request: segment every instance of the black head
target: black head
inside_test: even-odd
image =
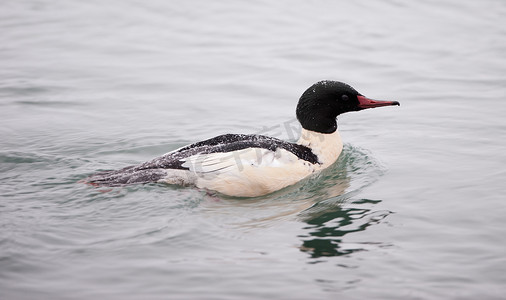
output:
[[[396,101],[379,101],[366,98],[350,86],[344,83],[335,81],[320,81],[308,88],[302,95],[299,100],[296,111],[297,118],[301,124],[305,129],[322,133],[331,133],[336,131],[337,127],[337,116],[346,112],[362,110],[368,108],[393,105],[401,105]]]

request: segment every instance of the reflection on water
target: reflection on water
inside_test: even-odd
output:
[[[318,201],[311,207],[298,214],[298,219],[309,225],[304,228],[306,233],[298,236],[302,240],[301,251],[309,253],[313,258],[345,255],[368,249],[375,242],[347,243],[343,241],[343,237],[350,233],[357,233],[365,230],[370,226],[378,223],[392,212],[388,211],[375,211],[373,206],[382,200],[357,199],[352,198],[361,190],[372,183],[383,174],[384,169],[379,163],[365,151],[347,144],[338,164],[338,168],[331,170],[328,176],[334,180],[342,180],[347,182],[348,188],[338,195],[334,195],[324,200]],[[332,184],[332,180],[326,180],[320,183],[323,192]]]
[[[342,207],[339,203],[332,206],[327,203],[317,204],[303,214],[303,219],[308,225],[305,229],[308,233],[300,236],[302,242],[301,251],[309,253],[313,259],[326,256],[338,256],[351,254],[355,252],[367,250],[368,246],[375,243],[367,242],[349,244],[343,241],[344,236],[350,233],[360,232],[365,230],[372,225],[377,224],[391,213],[391,211],[375,211],[371,208],[364,208],[378,203],[382,200],[361,199],[350,203],[346,203],[346,207]]]
[[[252,229],[273,227],[281,221],[293,220],[308,224],[302,228],[303,233],[298,236],[302,243],[300,247],[301,251],[309,253],[312,258],[345,255],[365,250],[373,245],[378,246],[373,242],[367,242],[350,244],[343,241],[343,237],[348,234],[364,231],[370,226],[378,223],[392,212],[388,211],[375,211],[374,206],[382,200],[357,199],[353,198],[360,190],[374,182],[383,172],[382,166],[364,150],[345,144],[344,151],[336,163],[316,176],[307,179],[297,184],[270,195],[259,198],[241,199],[214,195],[209,197],[207,201],[201,202],[200,207],[206,218],[213,218],[212,223],[225,223],[232,227],[240,230],[243,234]]]

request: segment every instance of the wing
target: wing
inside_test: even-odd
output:
[[[274,151],[269,149],[254,147],[247,148],[225,152],[201,153],[186,158],[181,166],[186,168],[190,171],[198,174],[221,173],[230,172],[236,170],[241,171],[246,166],[260,167],[263,166],[280,166],[283,164],[281,160],[287,160],[278,150]]]

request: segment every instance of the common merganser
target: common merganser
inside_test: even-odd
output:
[[[380,101],[367,98],[345,83],[334,81],[320,81],[308,88],[300,97],[296,110],[296,116],[302,127],[301,136],[297,142],[293,143],[261,135],[247,134],[225,134],[180,148],[152,160],[136,166],[131,166],[118,170],[101,172],[84,179],[86,183],[96,186],[119,186],[138,183],[160,182],[179,185],[193,185],[199,188],[211,190],[230,196],[243,197],[252,197],[265,195],[294,184],[304,178],[328,167],[336,161],[343,148],[342,140],[337,130],[337,116],[343,113],[382,106],[401,105],[396,101]]]

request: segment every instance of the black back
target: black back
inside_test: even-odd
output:
[[[223,153],[241,150],[248,148],[260,148],[275,151],[279,148],[289,151],[301,159],[314,164],[318,163],[318,157],[307,147],[266,136],[260,135],[232,134],[225,134],[206,140],[189,145],[167,154],[161,157],[145,163],[136,168],[142,169],[147,168],[160,168],[183,169],[189,169],[182,166],[184,159],[197,154]]]

